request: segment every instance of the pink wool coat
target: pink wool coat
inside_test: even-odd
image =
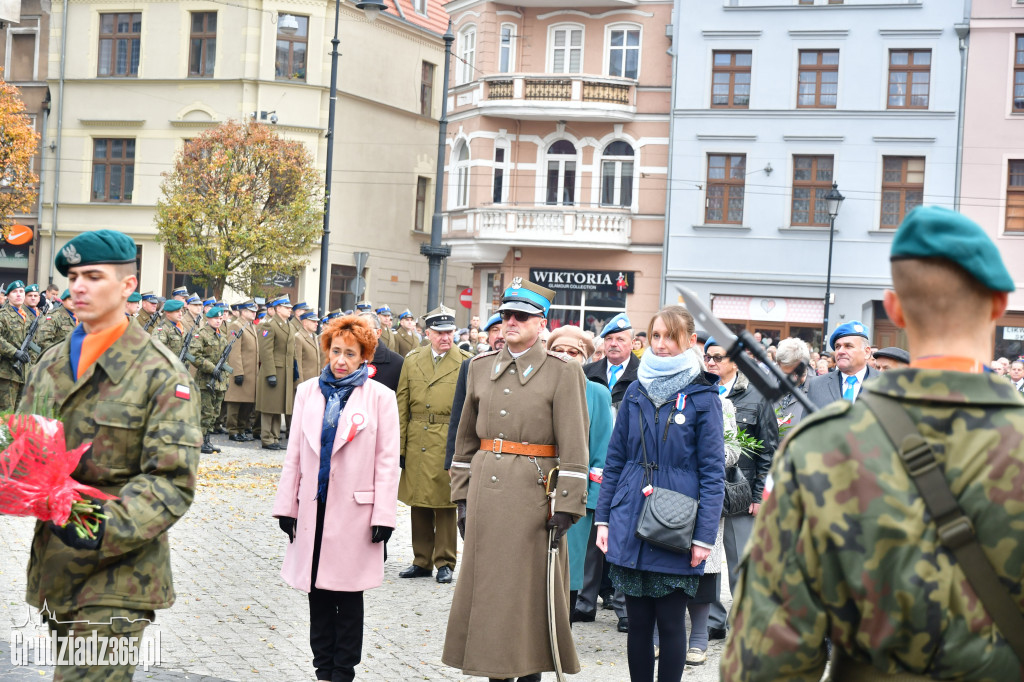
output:
[[[395,527],[399,478],[399,422],[395,392],[377,382],[368,380],[353,391],[341,415],[333,450],[319,565],[316,587],[325,590],[353,592],[379,587],[383,583],[384,545],[371,543],[372,526]],[[295,398],[292,427],[273,511],[273,517],[292,517],[298,520],[295,540],[287,546],[281,575],[287,584],[309,593],[317,511],[316,496],[319,466],[320,442],[325,401],[316,378],[299,384]],[[355,431],[351,440],[346,440],[355,426]]]

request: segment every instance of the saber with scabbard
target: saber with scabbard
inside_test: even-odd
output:
[[[564,682],[564,675],[561,664],[557,636],[556,613],[556,568],[558,560],[559,550],[555,540],[557,528],[550,528],[548,534],[547,575],[547,607],[549,640],[555,672],[557,682]],[[548,473],[545,490],[548,501],[548,521],[554,515],[555,497],[559,468],[557,466]]]

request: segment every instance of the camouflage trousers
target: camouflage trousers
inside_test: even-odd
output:
[[[57,655],[65,641],[68,645],[64,660],[56,659],[54,682],[131,682],[140,656],[147,646],[142,640],[142,633],[155,617],[155,612],[100,606],[82,608],[67,614],[57,614],[47,622],[50,630],[60,638],[75,638],[58,640]],[[93,661],[98,665],[84,665],[80,656],[79,665],[74,662],[75,652],[87,649],[93,632],[98,637],[106,640],[97,640],[95,656],[104,658]],[[70,665],[60,665],[64,661]]]
[[[221,406],[227,390],[215,391],[211,391],[203,386],[201,393],[201,426],[204,434],[209,433],[214,429],[217,420],[220,414]]]
[[[16,410],[23,386],[23,383],[6,379],[0,379],[0,413],[14,412]]]

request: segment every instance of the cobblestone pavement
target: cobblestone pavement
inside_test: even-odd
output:
[[[136,680],[177,681],[265,680],[298,681],[314,679],[308,640],[308,603],[304,594],[285,585],[279,575],[286,539],[270,515],[283,452],[265,451],[253,444],[239,445],[215,436],[223,452],[203,458],[195,501],[187,516],[171,529],[172,560],[177,601],[171,609],[158,612],[155,625],[161,632],[162,666],[135,675]],[[383,587],[366,593],[363,656],[357,675],[358,681],[457,680],[480,682],[444,665],[440,660],[453,585],[441,585],[430,579],[399,580],[397,573],[412,562],[408,509],[400,503],[398,527],[390,542]],[[36,666],[12,667],[9,648],[12,625],[26,618],[23,588],[33,521],[0,516],[0,682],[49,679],[50,671]],[[581,674],[568,678],[582,682],[628,681],[624,634],[617,633],[614,612],[599,610],[597,622],[575,624],[573,630],[582,667]],[[684,681],[717,680],[722,641],[712,641],[706,665],[686,669]],[[554,674],[545,674],[544,682],[554,681]]]

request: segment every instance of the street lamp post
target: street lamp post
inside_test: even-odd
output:
[[[320,281],[318,307],[321,319],[327,314],[329,303],[329,272],[330,218],[335,122],[337,95],[337,88],[340,5],[340,0],[335,0],[335,17],[334,34],[332,40],[330,90],[327,137],[324,208],[320,260]],[[363,10],[369,21],[374,21],[385,6],[382,0],[363,0],[356,3],[356,7]]]
[[[826,292],[824,302],[824,322],[822,334],[822,347],[824,351],[828,338],[830,302],[831,298],[831,275],[835,221],[841,205],[845,198],[837,189],[837,183],[833,182],[832,187],[825,197],[826,206],[830,221],[828,260],[826,286]]]
[[[427,310],[433,310],[440,304],[440,284],[441,262],[451,254],[451,246],[441,245],[442,221],[442,201],[444,181],[444,160],[446,153],[447,111],[447,97],[452,43],[454,39],[451,20],[449,21],[446,32],[443,36],[445,47],[441,112],[439,130],[436,172],[434,209],[432,217],[430,243],[421,244],[420,253],[428,257],[428,281]]]

